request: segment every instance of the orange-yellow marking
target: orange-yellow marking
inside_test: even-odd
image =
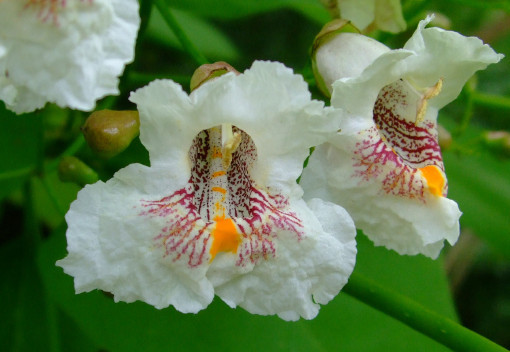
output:
[[[226,175],[226,171],[216,171],[218,172],[214,172],[211,176],[213,178],[214,178]]]
[[[219,252],[227,252],[236,253],[241,242],[241,237],[232,219],[218,216],[214,219],[215,223],[215,227],[211,234],[212,234],[213,238],[213,242],[210,249],[211,262]]]
[[[217,192],[224,194],[226,194],[226,192],[227,192],[225,188],[221,187],[212,187],[211,190]]]
[[[419,169],[422,173],[424,177],[427,181],[428,188],[431,193],[437,196],[442,196],[442,190],[445,184],[445,180],[443,174],[437,166],[433,165],[430,165]]]
[[[211,157],[214,158],[223,158],[223,156],[221,148],[217,147],[212,147],[211,150]]]

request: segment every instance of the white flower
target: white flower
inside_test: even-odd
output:
[[[453,245],[459,236],[458,220],[461,214],[456,203],[446,198],[447,182],[441,154],[437,139],[437,115],[439,109],[457,97],[465,82],[475,72],[502,58],[480,40],[437,28],[423,29],[432,18],[420,22],[417,30],[402,50],[389,50],[364,39],[357,41],[359,34],[343,33],[337,36],[348,36],[353,42],[349,46],[350,54],[362,57],[349,76],[348,69],[338,70],[319,66],[332,64],[341,65],[345,60],[325,61],[316,58],[319,72],[343,72],[343,77],[328,77],[333,82],[332,106],[343,109],[346,116],[342,122],[338,134],[328,143],[316,149],[304,173],[301,183],[307,195],[330,200],[346,208],[359,228],[378,245],[383,245],[402,254],[422,254],[435,258],[439,254],[445,239]],[[365,52],[371,52],[373,61],[361,68]],[[335,44],[336,38],[324,44],[324,48]],[[361,43],[356,54],[354,42]],[[348,62],[357,62],[352,56]]]
[[[229,73],[203,84],[188,96],[176,83],[166,80],[155,81],[133,93],[130,99],[138,105],[141,126],[140,137],[150,154],[151,167],[133,164],[118,172],[106,183],[99,182],[82,190],[66,216],[69,256],[57,263],[74,278],[77,293],[97,289],[113,292],[115,299],[130,302],[140,299],[160,309],[172,304],[180,312],[196,312],[206,307],[216,294],[231,307],[240,306],[255,314],[277,314],[285,320],[310,319],[316,316],[320,304],[325,304],[335,296],[347,281],[355,262],[355,227],[344,208],[316,199],[305,203],[301,198],[302,190],[295,180],[299,177],[309,147],[327,140],[335,121],[320,102],[312,101],[303,78],[279,63],[255,62],[250,70],[238,76]]]
[[[134,0],[0,0],[0,99],[4,101],[7,107],[17,113],[30,112],[43,107],[48,101],[62,106],[82,110],[93,110],[96,100],[110,94],[118,94],[118,76],[123,72],[125,64],[133,60],[135,40],[140,21],[138,13],[138,1]]]
[[[339,17],[351,21],[358,29],[363,30],[368,28],[375,29],[380,29],[388,32],[397,33],[406,29],[406,23],[403,17],[400,0],[321,0],[331,11],[335,17]]]

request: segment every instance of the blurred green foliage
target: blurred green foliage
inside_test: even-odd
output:
[[[197,315],[183,315],[170,308],[159,311],[143,303],[116,303],[104,293],[97,292],[75,295],[71,278],[53,264],[65,255],[65,213],[79,190],[79,186],[60,182],[55,174],[59,156],[77,140],[86,115],[50,106],[33,114],[17,117],[0,106],[0,347],[6,351],[312,351],[440,351],[448,349],[343,293],[323,308],[315,320],[286,323],[275,317],[252,316],[241,309],[232,310],[218,300]],[[475,104],[468,110],[470,94],[465,90],[458,100],[441,111],[439,120],[453,135],[453,145],[443,153],[452,197],[464,213],[461,219],[462,231],[473,233],[479,240],[445,252],[456,303],[452,300],[442,257],[435,262],[423,257],[400,256],[383,248],[376,248],[360,233],[356,271],[412,298],[440,314],[456,319],[456,305],[463,322],[497,342],[510,346],[510,198],[510,159],[485,148],[480,137],[488,130],[510,130],[510,110]],[[225,60],[241,71],[257,59],[280,61],[309,78],[309,48],[314,37],[330,16],[318,0],[167,0],[177,20],[200,51],[212,61]],[[438,12],[450,19],[450,28],[466,35],[477,35],[490,43],[495,50],[510,56],[510,2],[473,0],[427,1],[402,1],[409,30],[393,37],[381,32],[373,35],[395,48],[400,47],[414,30],[415,24],[429,12]],[[104,101],[116,109],[134,109],[126,100],[128,92],[158,77],[171,77],[186,87],[195,66],[158,13],[154,9],[146,30],[140,37],[135,61],[126,71],[119,98]],[[97,171],[103,180],[109,179],[115,171],[133,162],[148,164],[147,153],[137,138],[126,151],[108,161],[98,158],[84,144],[78,144],[76,155]],[[510,98],[510,66],[507,59],[477,75],[477,91]],[[310,88],[316,97],[320,97],[310,79]]]

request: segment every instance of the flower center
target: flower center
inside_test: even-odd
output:
[[[357,174],[365,179],[380,177],[383,184],[383,189],[386,193],[413,198],[423,198],[426,190],[431,194],[438,196],[446,195],[447,187],[440,148],[438,142],[436,122],[426,118],[427,101],[437,95],[441,91],[442,80],[432,87],[420,93],[408,82],[402,79],[382,88],[375,103],[373,111],[374,128],[359,146],[355,153],[359,158]]]
[[[191,177],[184,187],[165,197],[158,200],[142,200],[141,205],[144,209],[139,215],[163,218],[164,226],[154,239],[156,246],[164,248],[164,256],[176,261],[186,258],[190,267],[196,267],[213,260],[221,252],[236,256],[236,265],[241,266],[275,257],[277,248],[273,242],[279,232],[283,231],[294,234],[297,241],[303,236],[301,220],[289,208],[288,197],[256,182],[250,175],[257,159],[256,147],[249,135],[235,126],[224,124],[200,132],[194,139],[188,153],[191,167]]]
[[[212,261],[218,252],[236,252],[241,241],[241,235],[232,218],[247,217],[251,214],[249,209],[251,189],[251,180],[249,176],[249,171],[256,159],[256,151],[253,141],[246,133],[229,124],[224,124],[201,132],[194,140],[190,153],[190,158],[193,164],[191,181],[195,186],[194,204],[202,218],[213,221],[215,226],[212,232],[213,242],[210,251]]]

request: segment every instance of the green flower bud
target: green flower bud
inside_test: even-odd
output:
[[[82,131],[89,146],[99,155],[106,158],[112,157],[118,154],[127,148],[132,141],[139,133],[139,128],[140,124],[138,111],[124,111],[103,110],[92,113],[87,120],[82,128]]]
[[[64,156],[61,160],[58,166],[58,174],[61,181],[66,182],[73,182],[81,186],[94,183],[98,181],[98,176],[96,172],[76,157],[72,156]]]
[[[205,64],[196,69],[191,78],[190,85],[191,92],[200,86],[200,85],[209,80],[222,75],[229,72],[233,72],[237,75],[240,74],[237,70],[227,63],[225,62],[218,62],[211,64]]]

